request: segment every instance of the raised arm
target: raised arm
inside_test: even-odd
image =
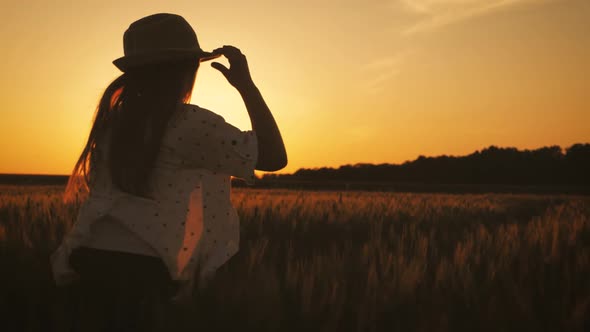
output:
[[[260,92],[252,80],[249,70],[246,58],[236,47],[226,45],[213,51],[214,53],[221,54],[229,60],[230,67],[228,68],[221,64],[216,62],[212,63],[212,67],[220,71],[226,78],[230,84],[236,88],[242,97],[250,117],[253,130],[256,134],[258,142],[258,157],[256,169],[266,171],[276,171],[284,168],[287,164],[287,157],[283,141],[277,125],[273,117]]]

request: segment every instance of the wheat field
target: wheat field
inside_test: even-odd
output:
[[[195,291],[192,303],[163,312],[171,316],[166,330],[200,331],[204,328],[210,331],[488,331],[583,331],[589,329],[590,305],[590,197],[493,194],[463,195],[372,192],[297,191],[293,190],[233,189],[232,197],[241,219],[241,241],[239,253],[220,269],[207,289]],[[48,257],[74,222],[78,204],[64,205],[61,200],[62,186],[0,186],[0,305],[8,331],[67,331],[72,319],[76,286],[57,288],[52,283]]]

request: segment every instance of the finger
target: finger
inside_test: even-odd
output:
[[[239,49],[233,46],[229,45],[224,45],[224,46],[211,51],[216,54],[220,54],[227,58],[229,61],[230,66],[241,66],[247,62],[246,57]]]
[[[237,55],[242,54],[240,50],[240,49],[230,45],[224,45],[224,46],[217,48],[212,51],[212,53],[219,54],[228,55]]]
[[[212,51],[213,54],[222,54],[223,56],[224,51],[222,47],[218,48],[217,48]]]
[[[237,54],[241,54],[241,50],[238,48],[234,46],[230,45],[225,45],[221,48],[227,52]]]
[[[227,58],[230,60],[236,60],[245,58],[244,54],[241,51],[241,50],[233,46],[229,45],[224,45],[223,47],[219,49],[222,54]]]
[[[217,62],[213,62],[212,64],[211,62],[211,67],[212,67],[219,71],[226,77],[227,77],[229,70],[229,69],[222,64]]]

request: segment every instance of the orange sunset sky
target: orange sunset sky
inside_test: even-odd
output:
[[[568,146],[577,142],[590,142],[590,0],[448,0],[188,1],[31,1],[2,1],[0,84],[0,173],[69,174],[85,142],[96,105],[106,85],[120,74],[111,61],[123,55],[122,34],[132,21],[159,11],[184,15],[194,28],[205,51],[227,44],[238,46],[248,57],[252,74],[282,130],[289,157],[288,173],[302,167],[336,166],[357,163],[399,163],[421,155],[466,154],[491,145],[535,148],[547,145]],[[242,129],[251,129],[247,113],[236,91],[207,63],[200,68],[191,102],[221,114],[229,122]]]

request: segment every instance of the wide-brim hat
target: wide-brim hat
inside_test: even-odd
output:
[[[158,13],[140,19],[132,23],[125,32],[123,40],[124,48],[124,56],[112,61],[115,66],[124,72],[131,68],[145,65],[172,61],[193,58],[203,61],[210,60],[218,57],[221,55],[203,51],[200,46],[195,32],[188,22],[182,17],[176,14],[162,13]]]

